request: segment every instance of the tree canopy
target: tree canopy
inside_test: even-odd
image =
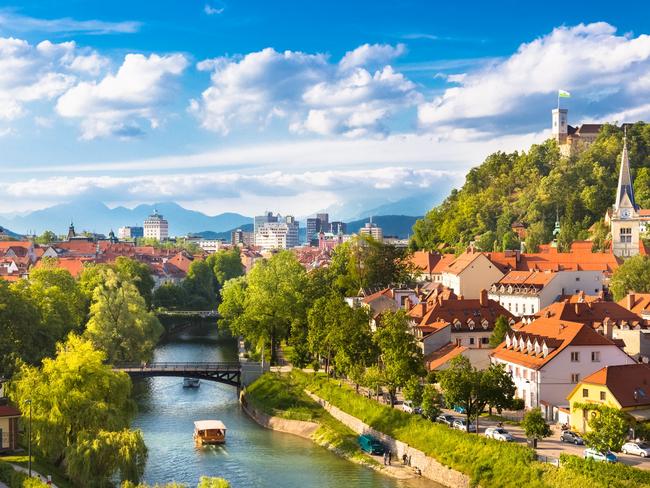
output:
[[[618,301],[627,295],[628,292],[646,293],[650,292],[650,257],[643,255],[637,255],[626,260],[615,270],[610,283],[610,289],[613,294],[614,300]]]

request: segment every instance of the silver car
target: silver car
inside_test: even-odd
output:
[[[508,442],[513,441],[513,436],[509,432],[502,428],[498,427],[490,427],[485,430],[485,436],[496,440]]]
[[[469,427],[468,429],[467,427],[467,423],[465,419],[456,419],[453,423],[452,427],[459,430],[471,432],[477,432],[477,428],[475,424],[470,422]]]
[[[628,442],[622,445],[621,451],[625,454],[630,454],[637,455],[644,458],[650,456],[650,445],[642,442]]]

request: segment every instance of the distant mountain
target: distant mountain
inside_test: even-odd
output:
[[[198,235],[206,239],[212,239],[230,241],[232,231],[239,229],[245,232],[252,232],[254,227],[252,223],[248,223],[240,226],[235,227],[227,231],[218,232],[210,231],[205,231],[193,233],[196,235]]]
[[[407,238],[413,233],[412,228],[414,224],[420,217],[400,215],[385,215],[381,216],[373,216],[371,221],[382,228],[383,234],[385,236],[396,236],[400,238]],[[365,226],[365,225],[370,219],[367,218],[347,223],[347,233],[358,233],[359,229]]]
[[[13,239],[21,239],[25,237],[23,236],[18,234],[9,230],[9,229],[0,226],[0,239],[8,237],[8,238]]]
[[[65,234],[71,221],[73,221],[77,232],[85,230],[106,234],[112,229],[117,232],[118,228],[122,226],[141,226],[145,218],[156,209],[169,223],[169,229],[170,235],[183,235],[202,229],[214,232],[223,232],[247,224],[252,223],[253,219],[236,213],[224,213],[214,216],[209,216],[200,212],[186,209],[173,202],[165,202],[152,205],[140,205],[132,209],[118,207],[111,209],[101,202],[93,201],[78,201],[59,205],[17,216],[0,215],[0,225],[10,227],[16,231],[26,233],[30,231],[39,234],[46,230],[51,230],[58,234]]]
[[[394,202],[389,202],[368,210],[365,210],[359,214],[358,218],[366,218],[372,216],[374,221],[374,215],[383,216],[402,216],[406,215],[410,216],[421,215],[425,215],[431,208],[439,203],[441,199],[440,196],[433,193],[429,195],[419,195],[402,199]]]

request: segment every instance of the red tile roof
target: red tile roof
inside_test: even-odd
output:
[[[17,417],[21,416],[21,412],[19,410],[14,407],[10,405],[0,405],[0,417]]]
[[[623,365],[607,366],[590,375],[583,379],[582,383],[606,386],[618,402],[622,408],[640,406],[650,406],[650,366],[643,364],[629,364]]]
[[[431,274],[433,270],[442,257],[439,253],[435,253],[424,251],[416,251],[411,255],[410,260],[411,264],[419,270],[424,273]]]
[[[534,316],[539,318],[544,317],[581,323],[597,329],[607,319],[617,324],[625,322],[630,325],[637,324],[643,324],[643,319],[635,313],[628,310],[619,304],[614,302],[596,301],[590,301],[579,303],[565,301],[554,303],[537,312]]]
[[[426,368],[429,371],[435,370],[467,350],[466,347],[457,345],[454,343],[450,343],[428,355],[424,359]]]

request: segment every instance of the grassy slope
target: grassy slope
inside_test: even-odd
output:
[[[51,475],[53,483],[60,488],[72,488],[72,484],[65,477],[61,469],[55,467],[46,461],[35,457],[32,457],[32,469],[40,474],[44,476]],[[8,455],[6,456],[1,456],[0,461],[2,461],[27,468],[28,466],[28,455]]]
[[[315,376],[302,373],[294,373],[293,382],[299,382],[306,388],[377,429],[423,451],[446,465],[471,476],[473,482],[479,484],[484,488],[499,487],[520,487],[525,484],[527,488],[547,487],[558,488],[576,488],[581,487],[606,488],[650,487],[650,473],[622,465],[606,465],[583,460],[573,456],[566,457],[560,470],[536,461],[534,452],[525,446],[514,444],[507,444],[487,439],[481,436],[469,435],[377,403],[357,394],[347,386],[339,387],[337,382],[328,381],[322,376]]]

